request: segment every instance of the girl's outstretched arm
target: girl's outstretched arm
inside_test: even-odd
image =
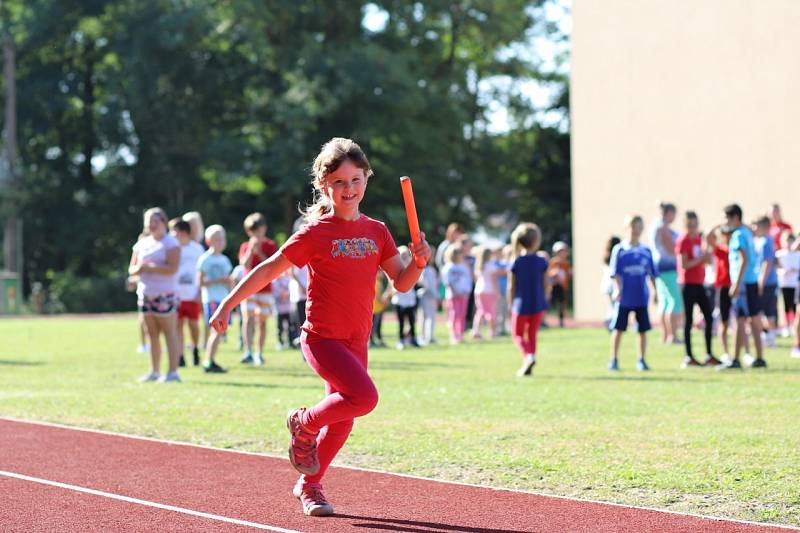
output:
[[[278,277],[282,273],[294,265],[279,251],[261,263],[243,278],[226,297],[211,318],[209,323],[217,332],[222,333],[227,329],[230,313],[245,299],[258,291]]]

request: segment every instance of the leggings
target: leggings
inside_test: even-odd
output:
[[[704,320],[704,327],[706,354],[712,354],[711,343],[712,343],[713,311],[707,294],[702,284],[686,284],[683,288],[682,293],[686,315],[684,323],[684,338],[686,353],[688,357],[693,357],[691,342],[691,332],[693,325],[693,307],[696,303],[702,312]]]
[[[367,340],[337,340],[325,339],[304,331],[301,336],[301,349],[309,365],[325,382],[326,397],[316,405],[306,411],[303,417],[302,424],[313,431],[319,430],[317,441],[317,448],[320,464],[320,471],[314,476],[302,476],[303,484],[320,483],[328,467],[346,441],[353,427],[354,418],[366,415],[374,409],[378,402],[378,392],[367,371]]]
[[[545,312],[541,311],[531,315],[524,315],[512,314],[512,329],[513,341],[520,351],[523,357],[529,354],[536,354],[538,330]]]
[[[409,324],[409,333],[411,340],[416,339],[415,327],[416,315],[416,306],[407,307],[397,305],[396,309],[399,325],[399,338],[401,343],[406,337],[404,322],[407,320]]]
[[[448,320],[452,340],[459,341],[463,340],[463,336],[466,325],[466,315],[469,295],[461,295],[459,296],[454,296],[447,300]]]
[[[477,333],[479,331],[481,322],[483,319],[488,325],[495,321],[497,312],[497,301],[498,297],[497,293],[476,293],[475,295],[477,308],[473,321],[473,333]],[[490,336],[494,335],[495,331],[489,331]]]
[[[795,293],[796,289],[792,287],[783,287],[781,290],[784,303],[785,315],[787,326],[792,326],[796,312],[796,304]]]

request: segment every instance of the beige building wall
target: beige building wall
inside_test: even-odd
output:
[[[606,306],[599,290],[604,245],[612,234],[622,235],[624,214],[641,213],[649,225],[656,216],[658,201],[665,200],[678,204],[678,231],[684,209],[695,209],[706,229],[722,220],[722,206],[735,200],[742,205],[746,220],[766,211],[771,202],[780,201],[786,219],[800,229],[800,0],[573,0],[572,72],[571,85],[573,230],[576,316],[581,319],[603,318]]]

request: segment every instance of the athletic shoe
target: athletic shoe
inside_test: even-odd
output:
[[[529,354],[524,357],[522,365],[516,373],[517,377],[522,377],[531,375],[534,367],[536,363],[536,359],[534,355]]]
[[[640,358],[637,362],[636,367],[638,371],[649,371],[650,369],[645,360]]]
[[[263,366],[264,364],[264,359],[262,354],[256,354],[252,359],[254,365],[257,366]]]
[[[716,358],[711,355],[707,355],[705,361],[703,362],[703,366],[707,366],[708,367],[712,366],[716,366],[722,363],[722,361]]]
[[[137,346],[137,352],[140,353],[148,353],[149,351],[149,346],[145,344],[144,344]]]
[[[325,499],[321,484],[317,483],[303,486],[302,481],[298,481],[292,491],[294,496],[299,499],[303,507],[303,513],[308,516],[331,516],[334,512],[333,506]]]
[[[183,354],[181,354],[179,359],[178,366],[181,367],[185,367],[186,365],[186,363]]]
[[[251,353],[247,351],[240,361],[241,364],[252,364],[253,362],[253,357]]]
[[[396,349],[401,351],[405,349],[405,345],[403,341],[399,341],[396,346]]]
[[[749,367],[751,367],[753,363],[756,359],[751,354],[747,353],[746,352],[743,356],[744,366]]]
[[[680,367],[685,369],[691,367],[700,367],[704,365],[702,364],[693,357],[689,356],[686,356],[683,361]],[[717,364],[719,363],[718,361]]]
[[[320,468],[319,459],[318,460],[316,439],[318,433],[311,432],[301,424],[302,414],[306,411],[306,407],[292,410],[288,414],[286,423],[291,435],[291,442],[289,450],[289,459],[294,468],[301,473],[307,475],[314,475],[318,473]]]
[[[618,359],[613,359],[609,361],[608,368],[609,371],[618,371],[620,370],[618,362]]]
[[[220,366],[214,361],[212,361],[203,367],[204,373],[226,373],[227,370]]]
[[[141,383],[151,382],[158,381],[161,377],[159,373],[157,372],[151,372],[141,377],[138,381]]]
[[[792,351],[791,349],[790,356],[793,358],[800,358],[800,346],[793,346]]]
[[[759,358],[757,359],[756,359],[751,363],[750,368],[767,368],[767,364],[764,358]]]
[[[741,370],[742,368],[741,364],[738,359],[733,359],[729,361],[724,362],[716,367],[716,370],[720,371],[729,370]]]
[[[194,366],[200,366],[200,362],[199,351],[197,347],[193,347],[193,362]]]
[[[167,375],[160,377],[158,381],[161,383],[167,383],[174,382],[178,383],[182,382],[177,372],[170,372],[166,374]]]

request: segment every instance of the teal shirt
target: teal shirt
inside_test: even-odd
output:
[[[742,259],[740,251],[744,251],[747,257],[747,265],[743,279],[743,284],[754,284],[758,283],[759,266],[755,248],[753,235],[750,229],[743,225],[734,231],[731,237],[729,245],[730,274],[732,283],[735,283],[742,268]]]
[[[199,257],[197,267],[198,271],[203,272],[206,281],[220,279],[221,283],[202,287],[201,295],[203,303],[214,302],[219,302],[223,300],[229,291],[227,280],[232,270],[232,265],[228,257],[222,254],[214,254],[212,250],[208,250]]]

